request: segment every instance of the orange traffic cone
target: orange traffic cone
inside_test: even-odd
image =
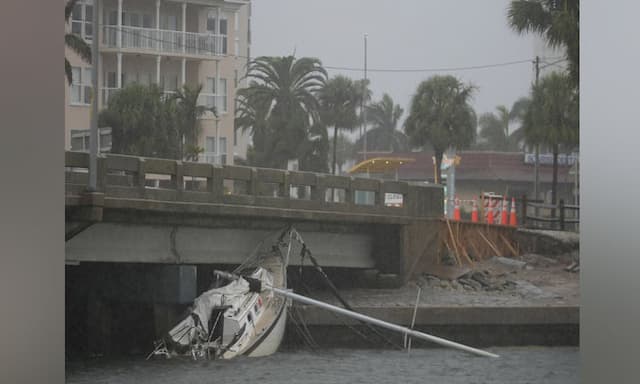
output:
[[[494,224],[494,219],[492,202],[490,201],[489,200],[488,206],[486,220],[487,218],[486,222],[489,224]]]
[[[476,223],[479,221],[478,218],[478,211],[477,207],[476,198],[474,197],[471,215],[471,218],[472,222]]]
[[[456,197],[454,201],[455,201],[453,216],[453,218],[455,221],[459,221],[461,220],[461,216],[459,202],[458,198]]]
[[[516,207],[515,202],[515,198],[512,198],[512,202],[510,214],[510,218],[509,225],[512,226],[517,226]]]
[[[503,225],[507,225],[508,221],[508,204],[505,196],[503,199],[502,205],[501,216],[500,224]]]

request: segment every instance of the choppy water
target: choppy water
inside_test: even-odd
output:
[[[262,384],[281,383],[321,384],[338,383],[506,383],[513,384],[536,383],[578,383],[579,349],[574,347],[510,347],[489,349],[501,355],[500,359],[483,358],[448,349],[413,349],[410,355],[403,351],[335,349],[316,352],[304,351],[289,351],[262,358],[249,358],[243,357],[228,361],[211,361],[167,360],[145,361],[141,358],[114,361],[98,360],[81,363],[68,363],[66,373],[68,383],[137,383],[171,384],[194,383],[245,383],[258,381]]]

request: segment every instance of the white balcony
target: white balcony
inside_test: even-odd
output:
[[[120,32],[121,43],[120,48],[139,52],[170,55],[183,55],[213,57],[226,55],[227,51],[227,35],[216,35],[208,33],[199,33],[126,26],[121,26],[121,34]],[[105,25],[102,29],[102,42],[103,48],[119,48],[118,43],[118,26],[114,25]]]

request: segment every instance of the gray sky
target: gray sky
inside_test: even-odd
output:
[[[363,34],[368,33],[368,69],[440,68],[462,67],[509,62],[530,59],[534,56],[533,39],[531,35],[520,36],[510,30],[506,21],[507,0],[394,0],[252,0],[252,56],[269,55],[289,55],[295,51],[297,57],[307,56],[318,57],[326,66],[362,68],[364,59]],[[494,110],[497,105],[511,106],[516,99],[527,94],[534,75],[532,63],[526,63],[494,68],[446,72],[478,87],[472,104],[478,114]],[[405,119],[411,97],[419,83],[436,73],[383,73],[369,71],[374,100],[380,99],[383,92],[389,93],[392,98],[405,109]],[[362,78],[363,72],[328,70],[331,76],[340,73],[356,78]]]

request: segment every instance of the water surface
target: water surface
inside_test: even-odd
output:
[[[494,383],[514,384],[537,383],[578,383],[579,348],[573,347],[502,347],[488,349],[502,356],[498,359],[484,358],[448,349],[413,349],[409,355],[406,351],[334,349],[313,352],[306,350],[279,352],[271,356],[260,358],[242,357],[227,361],[214,361],[164,360],[144,361],[144,357],[118,360],[95,360],[87,362],[71,362],[67,364],[66,375],[67,383],[133,383],[137,384],[228,383],[244,384],[257,381],[262,384],[283,383],[317,384],[346,383]]]

